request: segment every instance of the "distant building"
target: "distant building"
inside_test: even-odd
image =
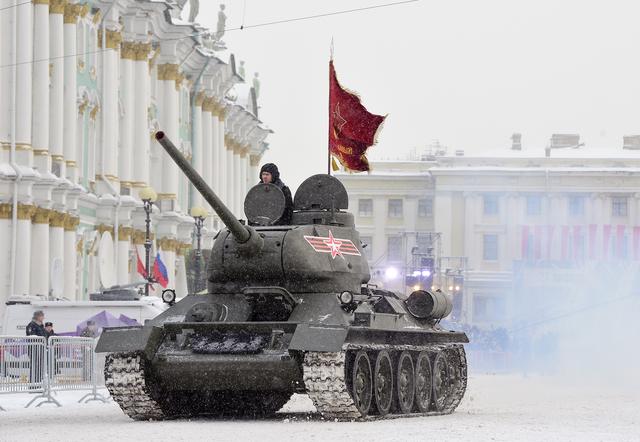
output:
[[[267,147],[265,140],[269,132],[258,118],[256,94],[237,72],[233,55],[213,51],[201,26],[180,19],[180,6],[174,1],[99,0],[87,2],[51,0],[19,3],[0,12],[0,318],[6,298],[12,295],[54,295],[74,300],[83,299],[109,282],[124,284],[141,278],[136,275],[136,247],[143,243],[144,215],[137,192],[151,184],[158,194],[158,209],[153,219],[155,243],[168,270],[169,285],[186,292],[184,251],[191,246],[192,218],[188,216],[190,206],[201,205],[210,210],[152,136],[156,130],[164,130],[236,214],[241,217],[244,193],[256,180],[260,158]],[[205,237],[209,243],[218,225],[213,217],[208,221]],[[99,250],[100,239],[109,234],[113,246]]]
[[[458,320],[482,327],[509,326],[515,304],[524,302],[518,298],[523,279],[535,280],[541,291],[534,295],[540,300],[554,296],[558,287],[567,288],[566,281],[574,279],[582,270],[640,260],[640,151],[628,149],[597,150],[583,147],[572,149],[507,149],[489,154],[466,156],[461,151],[453,155],[440,154],[407,161],[373,161],[371,175],[339,175],[350,194],[350,207],[356,215],[356,223],[365,239],[374,243],[370,260],[375,271],[397,265],[405,274],[376,275],[389,287],[396,289],[405,288],[405,277],[415,272],[411,251],[414,232],[425,234],[430,231],[439,238],[440,273],[455,274],[459,271],[464,276],[460,290]],[[436,279],[433,284],[456,294],[457,279]],[[419,201],[427,201],[428,210],[418,211]],[[625,146],[631,143],[632,138],[625,136]],[[445,263],[449,258],[458,264]],[[397,207],[402,207],[399,217]]]

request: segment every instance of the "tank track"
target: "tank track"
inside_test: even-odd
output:
[[[467,367],[466,358],[463,346],[459,344],[449,345],[416,346],[404,345],[397,346],[383,345],[350,345],[343,347],[342,352],[306,352],[303,364],[303,374],[306,390],[317,410],[324,418],[339,420],[372,420],[419,416],[443,415],[452,413],[460,403],[465,393],[467,382]],[[356,406],[352,397],[348,390],[346,361],[348,352],[362,350],[374,352],[384,350],[395,352],[400,352],[405,350],[417,352],[424,351],[432,353],[445,350],[457,356],[459,363],[458,372],[460,377],[458,388],[453,392],[446,405],[441,411],[415,412],[404,414],[400,414],[392,412],[384,416],[374,415],[363,416]]]
[[[162,420],[165,416],[158,402],[151,397],[145,377],[145,361],[142,355],[136,352],[114,353],[107,355],[104,372],[106,386],[112,398],[129,417],[135,420]]]

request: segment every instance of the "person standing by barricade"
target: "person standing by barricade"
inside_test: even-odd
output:
[[[29,344],[28,351],[28,355],[30,363],[30,372],[29,383],[40,383],[42,380],[42,376],[44,364],[44,352],[38,348],[34,348]],[[43,324],[44,319],[44,315],[43,311],[39,310],[34,312],[31,322],[26,326],[26,336],[40,336],[47,339],[47,333]],[[30,388],[37,388],[37,386],[30,386]]]

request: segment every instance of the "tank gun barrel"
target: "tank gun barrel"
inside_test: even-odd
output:
[[[163,131],[158,131],[155,135],[156,139],[189,179],[194,186],[215,211],[233,235],[237,242],[242,243],[248,242],[251,236],[251,231],[240,222],[218,197],[204,180],[180,152]]]

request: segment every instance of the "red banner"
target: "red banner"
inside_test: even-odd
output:
[[[639,260],[640,258],[640,227],[636,226],[634,227],[633,228],[633,256],[635,260]]]
[[[330,154],[335,156],[346,169],[353,171],[369,171],[369,164],[365,155],[368,148],[375,143],[377,133],[385,117],[369,113],[365,107],[361,104],[360,99],[356,94],[347,91],[338,83],[332,59],[329,66],[330,71],[329,106],[329,148]]]
[[[608,224],[604,225],[603,226],[603,244],[602,259],[605,260],[609,258],[609,252],[610,242],[611,232],[612,226]]]
[[[547,225],[547,248],[546,252],[547,260],[551,260],[552,254],[553,239],[555,227],[554,225]]]
[[[561,259],[563,260],[567,260],[568,258],[568,250],[569,230],[569,226],[565,225],[563,227],[562,225],[561,244]]]
[[[589,227],[589,259],[591,260],[595,260],[596,258],[596,243],[597,225],[595,224],[590,224]]]
[[[624,225],[618,225],[617,228],[616,237],[617,235],[616,242],[616,257],[620,259],[624,257],[623,251],[624,251],[625,234],[625,230],[626,226]]]
[[[573,225],[573,258],[575,262],[581,261],[584,257],[584,244],[582,240],[582,226],[578,225]]]
[[[528,258],[529,246],[529,227],[530,226],[526,225],[522,227],[521,248],[521,259],[523,260],[527,260]]]
[[[534,255],[536,260],[540,260],[542,257],[542,226],[538,225],[534,226]]]

